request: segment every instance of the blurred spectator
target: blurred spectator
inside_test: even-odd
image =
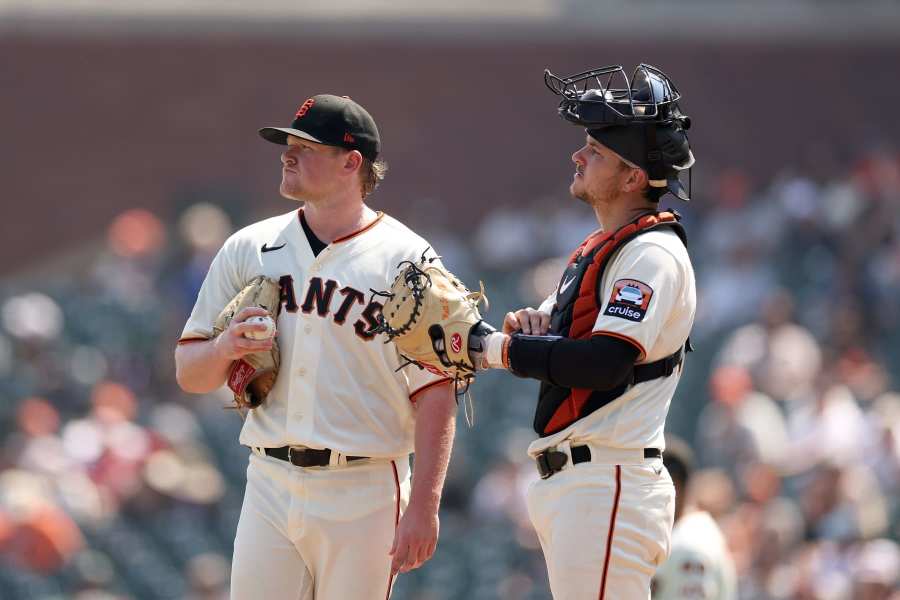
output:
[[[220,555],[208,553],[196,556],[187,564],[187,575],[189,590],[185,600],[228,600],[229,594],[230,562]]]
[[[530,263],[541,256],[542,248],[533,241],[541,240],[542,224],[530,211],[515,207],[501,207],[487,214],[479,224],[474,240],[482,265],[489,269],[498,270],[513,269]],[[522,243],[526,239],[530,243]]]
[[[793,406],[788,420],[791,442],[787,469],[795,473],[825,462],[837,465],[848,465],[861,459],[866,425],[863,414],[855,399],[846,386],[832,386],[822,392],[812,401]]]
[[[876,539],[862,545],[853,556],[852,577],[854,583],[852,596],[856,600],[888,600],[900,582],[900,549],[895,541],[884,539]]]
[[[656,600],[677,600],[692,596],[712,600],[734,600],[737,596],[735,567],[722,532],[710,514],[696,509],[692,498],[687,496],[687,486],[694,472],[694,454],[683,439],[670,435],[666,435],[664,462],[675,488],[674,526],[672,531],[670,556],[657,570],[652,583],[652,597]]]
[[[52,340],[58,337],[63,327],[63,316],[57,303],[47,295],[37,292],[32,292],[7,299],[2,308],[3,327],[12,335],[18,338],[25,339]]]
[[[730,334],[718,354],[717,363],[730,364],[746,368],[760,385],[760,390],[776,400],[789,400],[803,397],[811,393],[814,382],[820,373],[822,358],[819,344],[808,330],[793,321],[795,298],[786,288],[775,291],[763,302],[758,321],[742,326]]]
[[[50,483],[43,477],[26,471],[11,469],[0,474],[0,548],[21,567],[44,574],[51,574],[61,569],[83,546],[85,542],[79,529],[70,516],[55,504]]]
[[[178,227],[187,255],[183,260],[176,288],[185,311],[189,311],[196,297],[215,254],[233,230],[232,224],[227,214],[218,206],[207,203],[199,203],[189,207],[179,218]]]
[[[710,392],[712,401],[701,414],[698,423],[699,436],[698,441],[705,464],[735,471],[754,462],[761,462],[773,465],[781,465],[787,445],[787,435],[784,419],[779,409],[769,397],[753,390],[753,383],[748,370],[735,366],[724,366],[718,368],[710,377]]]

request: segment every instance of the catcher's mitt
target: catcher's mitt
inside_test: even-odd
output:
[[[400,270],[389,291],[372,293],[388,298],[379,317],[379,325],[372,331],[386,334],[388,339],[385,343],[393,341],[408,364],[415,364],[432,372],[452,377],[457,384],[468,383],[474,378],[475,368],[471,354],[482,349],[478,345],[482,335],[494,330],[483,321],[477,307],[482,298],[487,306],[487,300],[482,286],[480,292],[471,292],[438,262],[438,257],[427,257],[424,253],[418,262],[404,261],[397,266]]]
[[[280,363],[280,353],[276,339],[270,351],[249,354],[233,362],[227,381],[228,386],[234,393],[235,407],[239,409],[252,409],[262,404],[275,383]],[[264,276],[258,276],[249,282],[222,311],[217,318],[213,328],[214,337],[222,333],[229,325],[235,314],[247,307],[260,307],[266,309],[272,318],[276,320],[281,306],[279,282]]]

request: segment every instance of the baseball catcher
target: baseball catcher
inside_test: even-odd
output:
[[[265,400],[275,383],[280,363],[280,354],[277,341],[273,340],[271,350],[249,354],[242,358],[234,361],[228,375],[227,384],[234,394],[234,407],[242,411],[260,406]],[[249,282],[225,307],[218,316],[213,327],[214,337],[220,335],[228,327],[235,315],[245,308],[254,307],[265,309],[271,319],[276,320],[280,306],[280,288],[279,283],[265,276],[258,276]]]
[[[652,575],[670,552],[675,492],[663,462],[665,420],[682,372],[696,305],[696,284],[685,232],[675,211],[661,209],[660,201],[667,192],[686,202],[690,197],[678,178],[694,161],[687,133],[691,120],[680,111],[678,89],[662,70],[641,63],[630,76],[617,64],[561,78],[545,71],[544,82],[558,99],[557,115],[580,128],[569,193],[590,207],[599,225],[571,254],[557,284],[537,310],[529,307],[507,313],[502,330],[486,338],[484,360],[490,368],[501,368],[541,382],[533,425],[538,437],[528,449],[542,479],[529,486],[526,503],[546,559],[551,590],[554,598],[648,598]]]

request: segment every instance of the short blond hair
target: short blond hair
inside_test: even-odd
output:
[[[360,174],[362,185],[362,194],[364,198],[373,192],[384,179],[388,169],[388,165],[383,159],[370,160],[364,157],[360,169]]]

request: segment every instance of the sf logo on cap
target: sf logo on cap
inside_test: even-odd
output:
[[[315,102],[314,98],[309,98],[300,106],[295,116],[297,118],[303,117],[314,104]]]

